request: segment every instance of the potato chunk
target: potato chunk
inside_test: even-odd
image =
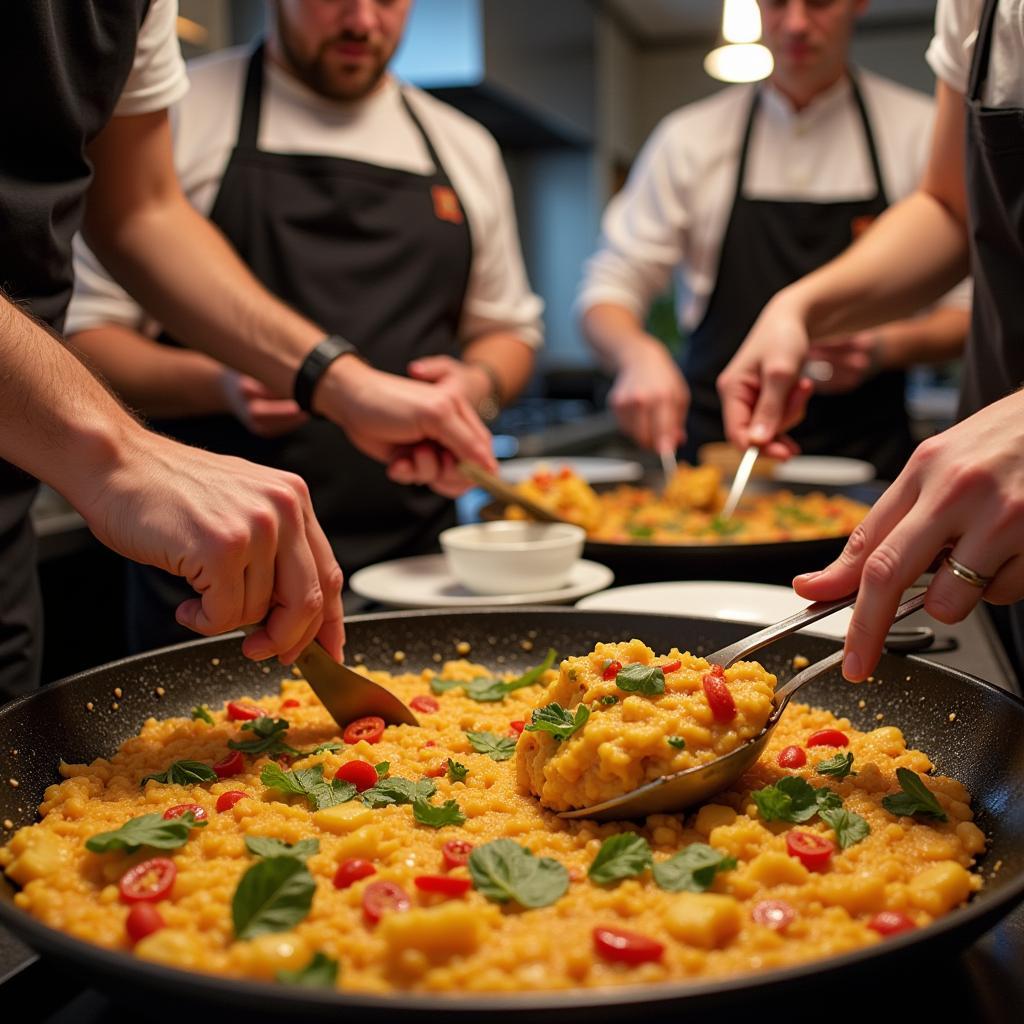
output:
[[[671,898],[664,911],[664,924],[669,933],[682,942],[705,949],[721,948],[739,933],[742,923],[740,907],[736,900],[729,896],[707,893],[681,893]]]
[[[909,884],[908,890],[910,899],[913,905],[935,916],[941,915],[966,900],[971,891],[971,876],[962,866],[952,861],[944,861],[927,868],[915,877]]]

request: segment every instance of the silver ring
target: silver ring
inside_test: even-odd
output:
[[[966,583],[977,588],[984,589],[991,583],[994,577],[981,575],[958,561],[950,553],[946,558],[946,562],[952,574]]]

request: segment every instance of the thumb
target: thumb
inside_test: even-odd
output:
[[[451,357],[438,355],[439,356],[427,356],[413,361],[408,364],[408,371],[411,377],[424,381],[433,382],[441,380],[451,372]]]

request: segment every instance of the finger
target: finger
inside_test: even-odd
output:
[[[437,447],[431,444],[418,444],[413,449],[413,454],[414,473],[417,483],[429,485],[437,478],[440,470],[440,461]]]
[[[201,558],[201,570],[188,581],[201,597],[183,602],[177,610],[176,617],[179,623],[205,636],[215,635],[236,628],[241,624],[244,605],[244,569],[252,542],[247,531],[239,531],[233,535],[227,532],[206,541],[206,549]],[[253,554],[257,559],[261,553],[257,550]]]
[[[277,549],[277,524],[275,523],[267,536],[258,556],[251,558],[244,571],[244,594],[242,614],[240,624],[245,625],[260,622],[265,616],[273,600],[275,553]]]
[[[332,657],[339,661],[343,660],[343,651],[345,640],[344,618],[341,592],[344,582],[344,575],[337,561],[330,543],[316,517],[307,491],[307,498],[304,504],[304,518],[307,537],[318,570],[321,593],[323,598],[319,628],[303,643],[302,648],[315,636]]]
[[[657,404],[653,410],[652,417],[652,447],[659,452],[675,452],[681,440],[681,424],[683,416],[681,404],[670,399]]]
[[[457,398],[456,403],[456,413],[451,422],[450,427],[453,437],[439,436],[434,438],[453,453],[459,459],[465,458],[493,472],[497,471],[497,462],[493,454],[493,436],[476,413],[464,398]]]
[[[407,368],[410,376],[419,380],[431,382],[437,381],[448,375],[452,370],[450,357],[440,356],[428,356],[410,362]]]
[[[961,537],[936,572],[927,591],[925,609],[932,617],[947,624],[962,621],[985,595],[988,585],[979,586],[955,571],[949,557],[975,573],[993,582],[1011,552],[1001,554],[997,536],[987,531],[973,530]]]
[[[777,362],[764,366],[758,395],[751,418],[749,434],[751,443],[761,445],[766,444],[784,430],[783,422],[785,411],[790,407],[793,389],[797,386],[799,378],[797,369],[785,362]]]
[[[412,458],[404,449],[402,454],[394,456],[387,467],[387,475],[394,482],[404,485],[410,485],[415,483],[415,473]]]
[[[989,603],[997,605],[1011,604],[1024,599],[1024,554],[1017,554],[1012,557],[1000,568],[993,581],[984,591],[984,600]]]
[[[796,383],[789,395],[786,406],[783,412],[780,432],[789,430],[803,420],[806,412],[807,403],[814,393],[814,383],[806,378],[801,377]]]
[[[726,438],[738,448],[745,449],[750,445],[749,433],[757,392],[752,378],[741,376],[732,377],[724,375],[719,378],[718,389],[722,404],[723,420]]]

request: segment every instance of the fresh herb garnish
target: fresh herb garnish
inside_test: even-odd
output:
[[[285,753],[296,755],[300,752],[283,741],[290,723],[284,719],[274,719],[264,716],[253,720],[245,721],[240,728],[244,731],[250,731],[256,734],[256,738],[248,741],[228,741],[228,747],[253,755],[266,753],[270,756]]]
[[[140,785],[144,785],[147,781],[152,780],[167,784],[190,785],[214,781],[218,779],[216,772],[209,766],[201,762],[192,760],[182,760],[173,762],[163,773],[147,775],[141,780]]]
[[[459,825],[464,823],[466,819],[459,806],[455,800],[450,799],[439,805],[431,805],[426,798],[418,798],[413,801],[413,816],[418,823],[437,829],[449,825]]]
[[[464,733],[475,751],[486,755],[497,761],[504,761],[510,759],[515,753],[516,743],[514,739],[487,732],[480,732],[468,731]]]
[[[467,684],[463,681],[457,680],[445,680],[435,676],[430,682],[431,689],[436,695],[441,695],[453,689],[463,687]]]
[[[818,763],[816,770],[817,774],[833,777],[837,779],[842,779],[848,776],[855,776],[859,773],[852,771],[854,757],[853,753],[848,751],[844,753],[838,753],[831,758]]]
[[[639,539],[649,538],[653,536],[654,532],[654,527],[643,524],[631,523],[627,525],[627,532],[631,537]]]
[[[323,779],[323,764],[318,764],[307,768],[294,771],[285,771],[275,764],[266,764],[261,773],[261,780],[266,786],[288,794],[301,795],[305,796],[313,810],[320,810],[349,801],[356,795],[357,789],[352,783],[337,779],[328,782]]]
[[[566,892],[569,886],[569,875],[564,866],[550,858],[537,858],[528,850],[509,839],[499,839],[475,848],[470,855],[468,865],[475,889],[494,902],[503,903],[512,900],[527,908],[538,908],[552,904]]]
[[[201,720],[210,725],[215,725],[215,721],[206,705],[198,705],[192,709],[191,716],[192,720]]]
[[[664,693],[665,689],[665,679],[663,669],[659,666],[646,666],[638,664],[631,664],[622,668],[615,677],[615,685],[623,691],[640,693],[646,695],[654,695]]]
[[[172,819],[164,819],[162,814],[157,812],[130,819],[118,829],[95,835],[86,840],[85,845],[91,852],[102,853],[119,850],[131,853],[143,846],[166,850],[179,848],[187,842],[191,829],[205,826],[207,821],[196,821],[193,811],[187,811]]]
[[[597,884],[606,884],[638,875],[651,866],[652,854],[647,840],[631,832],[613,835],[605,840],[588,870],[588,877]]]
[[[883,807],[892,814],[899,816],[909,816],[920,814],[936,818],[941,821],[948,821],[947,816],[933,793],[927,788],[919,775],[911,770],[901,767],[895,770],[902,792],[884,797],[882,801]]]
[[[811,786],[803,779],[797,776],[781,778],[777,783],[750,793],[764,821],[779,820],[794,823],[808,822],[822,808],[842,806],[841,798],[827,787],[817,788]]]
[[[443,693],[455,687],[463,687],[466,696],[478,702],[495,702],[503,700],[509,693],[536,684],[545,672],[551,669],[557,656],[555,649],[549,649],[547,655],[542,663],[529,669],[517,678],[505,681],[490,677],[481,677],[468,682],[435,680],[430,683],[435,693]]]
[[[600,703],[608,706],[616,704],[618,701],[618,697],[613,694],[609,694],[600,698]]]
[[[468,774],[468,768],[464,765],[448,757],[447,762],[447,775],[450,782],[464,782]]]
[[[787,519],[791,523],[811,524],[819,521],[819,517],[808,513],[802,509],[796,506],[777,506],[775,510],[776,517],[779,521],[777,525],[783,526],[787,525]]]
[[[731,536],[741,531],[744,527],[742,522],[734,519],[722,519],[719,515],[710,520],[709,526],[710,530],[717,535],[722,536]]]
[[[716,873],[734,869],[737,865],[736,859],[703,843],[693,843],[677,854],[665,861],[654,863],[652,873],[656,884],[663,890],[674,892],[704,892],[712,885]]]
[[[273,856],[261,859],[250,867],[241,878],[232,900],[232,916],[236,939],[242,940],[252,939],[262,934],[285,931],[306,917],[311,907],[316,883],[302,860],[294,856]]]
[[[279,983],[301,987],[312,988],[331,988],[335,986],[339,972],[339,963],[321,952],[317,952],[308,964],[302,969],[295,971],[281,969],[276,972],[276,979]]]
[[[841,849],[845,849],[865,839],[870,832],[870,827],[867,821],[856,813],[841,807],[822,809],[819,813],[820,818],[834,830]]]
[[[382,761],[382,762],[375,764],[374,767],[377,773],[378,779],[384,778],[388,772],[391,764],[387,761]]]
[[[541,731],[550,733],[557,741],[568,739],[571,735],[583,727],[590,715],[589,707],[582,704],[577,706],[575,716],[555,702],[533,710],[530,724],[525,726],[525,731]]]
[[[671,736],[667,738],[667,743],[674,748],[681,750],[685,749],[686,745],[686,741],[684,737],[678,736]]]
[[[309,838],[300,840],[293,845],[271,837],[250,835],[245,837],[245,844],[248,850],[257,856],[264,857],[291,856],[304,861],[309,857],[319,852],[319,840],[315,838]]]
[[[360,798],[365,805],[371,808],[396,805],[412,804],[418,799],[428,800],[436,791],[436,785],[432,779],[426,778],[415,781],[400,777],[390,777],[379,781],[372,787],[360,794]]]

